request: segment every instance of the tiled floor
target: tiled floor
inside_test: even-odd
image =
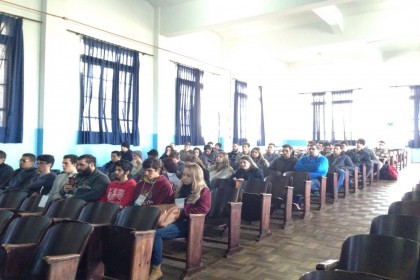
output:
[[[224,247],[204,243],[203,254],[204,263],[208,265],[206,269],[194,275],[189,279],[242,279],[246,280],[256,279],[260,280],[277,279],[298,279],[301,274],[315,269],[315,264],[320,261],[332,258],[338,258],[342,242],[350,235],[368,233],[371,220],[376,216],[387,213],[388,207],[393,201],[400,200],[404,192],[409,191],[420,179],[420,164],[411,164],[402,170],[398,181],[378,181],[373,186],[363,190],[356,194],[351,194],[347,199],[340,199],[339,203],[334,205],[328,204],[327,208],[321,212],[313,209],[313,217],[306,222],[294,215],[294,227],[285,231],[279,227],[279,221],[272,220],[270,227],[273,234],[271,237],[259,242],[253,241],[257,233],[247,230],[241,230],[241,244],[245,249],[228,259],[222,257]],[[184,264],[164,259],[163,268],[166,280],[179,278]]]

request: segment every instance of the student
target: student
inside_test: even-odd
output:
[[[268,168],[268,172],[270,175],[270,171],[278,172],[282,174],[286,172],[292,171],[296,168],[295,167],[297,160],[294,156],[293,153],[293,147],[287,144],[286,144],[282,146],[282,155],[271,164]]]
[[[275,144],[273,143],[269,143],[267,147],[266,154],[265,152],[264,157],[269,163],[270,166],[274,161],[275,160],[281,156],[275,151]]]
[[[112,182],[114,179],[114,173],[115,163],[120,160],[122,159],[122,153],[119,151],[112,151],[111,154],[111,160],[104,165],[100,170],[109,177]]]
[[[129,176],[132,169],[132,164],[128,161],[124,160],[120,160],[115,163],[114,172],[114,176],[115,180],[108,185],[106,190],[102,197],[98,201],[110,202],[115,203],[119,205],[121,209],[128,206],[133,205],[135,192],[136,183],[133,179],[129,179]]]
[[[244,181],[264,181],[264,176],[262,170],[257,167],[257,166],[250,156],[244,156],[240,157],[239,164],[240,168],[232,175],[233,180]]]
[[[63,188],[65,184],[68,184],[70,178],[75,178],[77,174],[77,168],[76,168],[78,156],[72,154],[68,154],[63,157],[62,165],[63,171],[63,172],[57,175],[55,179],[52,187],[49,193],[48,194],[49,197],[55,200],[56,199],[60,199],[62,198],[59,193]]]
[[[222,151],[218,153],[216,157],[215,164],[212,165],[208,168],[210,177],[210,182],[215,179],[229,179],[233,175],[234,171],[232,167],[230,166],[229,161],[228,154]]]
[[[33,179],[39,175],[39,171],[34,167],[36,158],[34,154],[30,153],[24,153],[21,157],[19,164],[19,168],[15,170],[11,176],[4,184],[2,188],[5,191],[19,191],[24,189],[28,189],[31,184]]]
[[[163,240],[189,236],[188,235],[188,219],[190,214],[206,214],[210,211],[211,205],[211,195],[207,185],[205,184],[201,167],[193,163],[185,166],[182,177],[182,187],[177,189],[175,196],[178,198],[185,198],[184,207],[176,221],[164,227],[157,228],[153,246],[151,262],[152,265],[149,280],[156,280],[162,278],[163,274],[161,269],[163,245]]]
[[[128,141],[124,141],[121,145],[121,158],[119,159],[122,159],[130,161],[132,160],[132,150],[130,148],[130,143]]]
[[[51,173],[51,169],[54,164],[55,160],[53,156],[48,154],[46,154],[37,156],[37,162],[36,164],[39,175],[33,179],[31,184],[27,189],[23,189],[23,191],[28,192],[29,195],[43,195],[49,193],[53,185],[54,181],[56,177],[56,173],[52,172]]]
[[[334,146],[333,153],[329,156],[327,157],[329,164],[329,172],[332,173],[334,172],[338,174],[338,180],[337,187],[339,191],[342,188],[345,177],[346,171],[347,169],[351,174],[354,170],[354,166],[349,156],[342,152],[341,148],[341,144],[334,144]]]
[[[14,169],[9,165],[5,163],[5,162],[7,155],[5,151],[0,150],[0,188],[2,188],[4,184],[12,175],[14,171]]]

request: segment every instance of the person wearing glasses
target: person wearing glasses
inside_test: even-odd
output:
[[[15,170],[9,180],[5,182],[2,188],[2,191],[18,191],[26,189],[31,185],[33,179],[39,175],[39,171],[35,167],[35,155],[31,153],[24,153],[21,157],[19,164],[19,168]]]
[[[28,194],[33,196],[40,195],[48,194],[53,186],[54,181],[56,177],[56,173],[52,172],[51,169],[55,161],[54,156],[48,154],[44,154],[37,157],[36,167],[39,172],[39,175],[33,179],[31,185],[26,189],[22,190],[29,193]]]
[[[317,148],[316,144],[310,144],[307,148],[307,154],[303,155],[297,162],[295,166],[295,171],[306,172],[310,172],[311,186],[311,191],[314,196],[319,195],[320,183],[319,177],[326,176],[328,171],[329,167],[328,159],[324,156],[320,154],[320,150]]]

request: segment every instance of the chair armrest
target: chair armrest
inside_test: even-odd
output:
[[[36,247],[36,243],[28,243],[24,244],[2,244],[1,247],[5,252],[5,258],[3,261],[4,270],[2,276],[5,278],[15,278],[22,279],[22,275],[26,272],[24,268],[26,268],[34,252]]]
[[[19,216],[21,217],[36,216],[42,216],[42,212],[22,212],[16,211],[18,212],[14,212]]]
[[[339,261],[334,259],[330,259],[316,264],[316,270],[334,270],[338,265]]]
[[[43,260],[45,263],[50,264],[61,262],[70,261],[80,258],[80,254],[65,254],[65,255],[47,256],[44,257]]]
[[[35,248],[36,244],[37,243],[25,243],[23,244],[3,244],[1,245],[3,249],[7,252],[10,252],[16,250],[25,250]]]

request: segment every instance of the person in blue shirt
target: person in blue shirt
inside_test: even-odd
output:
[[[320,151],[317,148],[316,144],[309,144],[307,148],[307,153],[300,158],[297,162],[295,166],[295,171],[308,172],[312,175],[310,176],[311,180],[311,189],[313,193],[319,192],[320,186],[320,182],[319,177],[324,176],[327,174],[329,167],[328,159],[324,156],[320,155]]]

